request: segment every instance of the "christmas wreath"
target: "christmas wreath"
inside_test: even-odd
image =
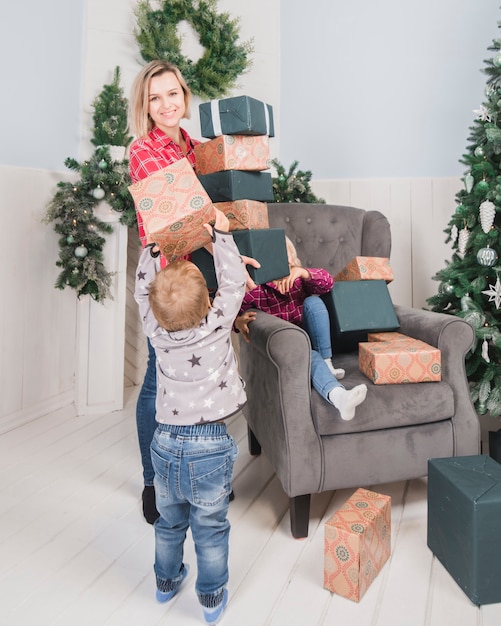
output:
[[[238,44],[239,29],[237,19],[231,19],[228,13],[216,13],[217,0],[162,0],[160,10],[153,10],[148,0],[141,0],[135,10],[137,25],[134,33],[143,59],[147,62],[157,59],[167,60],[179,68],[193,93],[205,99],[214,99],[224,95],[234,86],[238,76],[251,66],[248,56],[252,51],[252,41]],[[201,58],[195,63],[181,53],[181,40],[177,32],[177,25],[182,21],[187,21],[198,35],[200,43],[205,49]]]

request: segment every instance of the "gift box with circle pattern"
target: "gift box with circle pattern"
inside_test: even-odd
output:
[[[361,488],[346,501],[336,513],[327,520],[324,529],[324,588],[351,600],[359,602],[391,554],[391,497]]]

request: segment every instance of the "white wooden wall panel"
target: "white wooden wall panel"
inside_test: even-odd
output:
[[[451,247],[445,244],[444,230],[454,210],[456,194],[462,183],[458,178],[440,179],[390,179],[386,180],[368,179],[359,179],[348,181],[312,181],[312,188],[316,194],[330,203],[381,211],[389,220],[392,233],[392,243],[391,264],[394,271],[395,279],[389,287],[392,298],[395,303],[422,308],[427,306],[426,299],[435,293],[438,285],[431,277],[445,265],[445,260],[451,258]]]
[[[60,269],[55,266],[58,255],[58,236],[51,225],[45,225],[42,221],[48,203],[52,197],[58,181],[64,179],[64,174],[39,170],[0,166],[0,193],[4,226],[0,231],[0,257],[2,268],[0,275],[1,304],[0,309],[0,433],[71,403],[74,399],[76,308],[76,297],[71,290],[57,290],[53,287]]]
[[[106,241],[104,249],[103,261],[108,271],[112,273],[111,297],[99,303],[88,296],[83,297],[79,300],[77,329],[78,337],[78,355],[76,377],[77,410],[80,415],[90,413],[118,410],[123,409],[126,286],[127,248],[127,227],[119,223],[119,215],[103,202],[94,211],[99,219],[112,226],[113,232],[104,236]]]

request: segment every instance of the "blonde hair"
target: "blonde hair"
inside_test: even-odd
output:
[[[129,126],[137,138],[145,137],[153,127],[154,124],[148,113],[149,107],[149,91],[151,78],[170,72],[174,74],[178,80],[184,93],[185,113],[183,117],[189,120],[190,116],[190,106],[192,94],[179,69],[174,65],[168,62],[160,60],[155,60],[145,65],[136,77],[132,86],[129,102]]]
[[[286,249],[287,249],[289,265],[297,267],[303,267],[299,258],[298,258],[296,249],[294,245],[290,239],[286,235]]]
[[[169,331],[183,330],[198,327],[207,314],[210,308],[210,303],[207,285],[204,277],[196,265],[186,260],[176,260],[157,273],[151,284],[149,294],[149,301],[153,314],[160,326]]]

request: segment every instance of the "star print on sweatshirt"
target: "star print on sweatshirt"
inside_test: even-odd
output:
[[[245,267],[231,234],[214,231],[213,244],[214,263],[219,287],[208,314],[198,327],[171,332],[160,327],[152,312],[148,300],[149,286],[156,272],[160,270],[159,259],[151,256],[150,247],[145,248],[141,255],[136,274],[135,298],[138,304],[144,332],[150,339],[156,354],[157,379],[156,420],[162,423],[185,425],[221,420],[241,410],[246,401],[244,384],[239,374],[237,360],[232,346],[231,335],[233,322],[240,308],[245,289]]]

